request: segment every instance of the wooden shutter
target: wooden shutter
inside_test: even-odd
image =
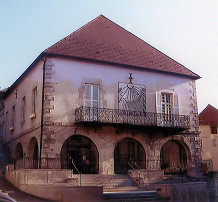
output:
[[[161,108],[161,92],[157,91],[156,94],[156,113],[162,113]]]
[[[178,94],[174,94],[173,96],[173,100],[174,114],[175,114],[179,115],[179,98]]]

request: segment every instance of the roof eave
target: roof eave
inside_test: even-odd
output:
[[[30,65],[21,75],[6,91],[4,95],[4,98],[6,98],[22,80],[32,69],[40,60],[44,55],[45,57],[45,53],[43,51]]]
[[[44,52],[47,56],[56,57],[60,57],[76,59],[86,61],[91,61],[97,63],[111,64],[114,65],[122,66],[135,68],[149,71],[154,72],[164,73],[166,74],[175,75],[179,76],[186,77],[190,78],[194,80],[197,80],[201,78],[199,75],[195,74],[196,76],[189,75],[185,74],[180,74],[178,73],[165,71],[154,69],[143,67],[131,65],[124,64],[112,62],[108,61],[92,59],[88,58],[74,56],[61,54],[54,53],[48,52]]]

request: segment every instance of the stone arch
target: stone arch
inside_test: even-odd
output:
[[[77,169],[82,173],[90,174],[94,174],[99,173],[99,155],[97,147],[91,139],[85,136],[81,135],[75,135],[68,137],[63,144],[61,150],[60,154],[61,160],[61,164],[62,168],[64,168],[73,169],[74,173],[77,173]]]
[[[38,146],[38,142],[35,136],[34,136],[30,139],[28,147],[27,156],[28,157],[38,158],[39,150]]]
[[[35,168],[35,169],[39,167],[39,153],[38,142],[35,136],[33,136],[30,140],[28,145],[27,152],[27,158],[25,159],[26,163],[31,168]]]
[[[133,164],[137,163],[137,167],[138,166],[143,169],[144,167],[145,169],[146,155],[144,148],[140,142],[133,138],[128,137],[124,137],[126,138],[121,139],[116,145],[114,149],[114,171],[116,174],[121,173],[123,174],[127,173],[130,168],[129,163],[128,165],[129,162]]]
[[[182,174],[186,173],[188,164],[189,164],[190,158],[191,156],[190,151],[187,145],[180,139],[175,138],[171,138],[171,139],[166,140],[162,145],[160,152],[160,156],[161,168],[162,169],[164,170],[165,174]]]
[[[146,136],[140,137],[142,136],[135,135],[137,136],[127,135],[129,134],[125,134],[121,135],[119,139],[117,138],[113,141],[114,147],[115,150],[116,145],[121,141],[126,138],[134,139],[135,140],[141,144],[146,154],[146,157],[148,157],[150,150],[149,152],[150,148],[150,145],[148,143],[149,141]]]
[[[190,162],[191,158],[191,143],[188,137],[184,137],[179,135],[175,136],[162,139],[161,142],[160,146],[159,147],[160,152],[161,150],[163,145],[168,141],[173,141],[177,142],[183,146],[186,152],[187,156],[188,163]]]
[[[19,160],[23,158],[23,148],[21,143],[19,142],[18,142],[15,149],[14,158],[15,160]]]

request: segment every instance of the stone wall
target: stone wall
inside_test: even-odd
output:
[[[157,194],[161,195],[160,196],[169,198],[169,201],[172,202],[184,202],[188,201],[193,202],[210,202],[209,197],[207,189],[207,183],[205,182],[193,182],[192,183],[188,183],[168,184],[156,184],[155,187]]]
[[[63,179],[72,177],[72,172],[69,170],[17,170],[9,171],[9,169],[6,169],[6,173],[5,177],[9,182],[22,191],[35,196],[46,199],[61,202],[67,202],[72,199],[78,202],[103,202],[103,187],[99,186],[88,186],[90,187],[82,186],[74,186],[70,183],[64,183]]]
[[[54,124],[54,129],[52,149],[52,154],[48,157],[60,157],[61,149],[65,141],[70,137],[74,135],[81,135],[89,138],[94,143],[97,148],[99,156],[99,174],[114,174],[114,150],[116,146],[122,139],[127,138],[131,138],[137,140],[143,147],[145,151],[146,155],[146,159],[156,160],[160,160],[160,155],[162,147],[165,142],[172,140],[182,144],[186,150],[188,167],[190,167],[188,173],[192,176],[197,176],[201,174],[201,170],[197,170],[193,164],[193,160],[196,160],[195,140],[192,134],[180,134],[168,136],[164,133],[159,131],[152,131],[144,129],[125,128],[108,126],[95,126],[97,127],[92,126],[70,125],[58,125]]]

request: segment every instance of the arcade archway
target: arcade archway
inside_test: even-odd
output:
[[[27,164],[31,164],[28,166],[31,166],[31,168],[38,168],[38,143],[36,137],[32,137],[29,143],[28,148],[28,156],[26,157],[29,157],[25,160],[29,163]]]
[[[32,137],[29,143],[28,148],[28,157],[38,158],[38,143],[36,137]]]
[[[21,143],[19,142],[16,147],[14,157],[15,160],[19,160],[23,158],[23,148]]]
[[[114,170],[116,174],[124,174],[128,173],[128,170],[131,169],[128,163],[134,164],[136,163],[141,169],[145,168],[146,155],[143,147],[139,142],[134,139],[130,138],[123,138],[116,146],[114,152]]]
[[[87,174],[95,174],[99,172],[99,157],[97,148],[93,142],[92,141],[92,140],[84,136],[79,135],[76,135],[69,137],[64,143],[61,150],[61,164],[62,168],[71,169],[73,169],[74,173],[78,173],[76,169],[77,168],[78,169],[80,173]]]
[[[183,145],[180,143],[176,141],[170,140],[172,141],[168,141],[162,146],[161,153],[161,169],[163,169],[165,174],[183,174],[186,172],[187,166],[187,156],[186,151]]]

